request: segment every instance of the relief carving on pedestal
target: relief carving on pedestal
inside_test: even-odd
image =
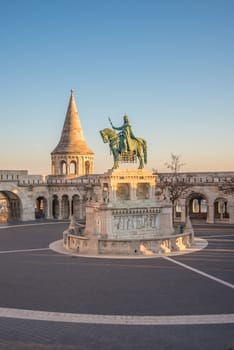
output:
[[[157,228],[157,222],[158,214],[160,211],[160,209],[155,207],[152,211],[152,208],[150,211],[146,209],[138,210],[140,209],[126,210],[115,210],[113,214],[114,214],[114,230],[117,231],[121,231],[142,230],[156,228]]]

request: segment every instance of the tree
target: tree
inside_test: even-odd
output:
[[[165,164],[169,170],[170,169],[172,173],[170,177],[168,174],[158,174],[158,185],[157,183],[158,188],[162,191],[165,197],[169,199],[172,203],[173,213],[173,221],[174,219],[174,210],[176,202],[183,194],[185,194],[188,189],[192,186],[189,180],[190,180],[190,176],[186,175],[186,176],[179,173],[181,169],[185,164],[186,163],[181,163],[180,159],[180,155],[176,155],[172,153],[171,154],[171,159],[170,163],[165,163]]]
[[[180,163],[180,155],[176,155],[172,153],[171,154],[171,162],[169,163],[166,162],[165,164],[167,167],[168,168],[174,173],[172,174],[178,174],[179,170],[180,172],[181,167],[185,165],[185,163]]]

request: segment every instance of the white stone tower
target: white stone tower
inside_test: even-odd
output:
[[[93,163],[94,153],[88,146],[84,138],[79,116],[76,105],[73,90],[71,90],[71,94],[60,140],[58,144],[55,149],[51,153],[52,175],[61,176],[69,178],[85,175],[93,173]]]

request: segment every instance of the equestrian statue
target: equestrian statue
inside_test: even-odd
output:
[[[100,131],[104,143],[109,143],[110,149],[113,155],[114,161],[113,169],[119,168],[119,162],[134,162],[137,157],[139,161],[139,169],[143,169],[145,164],[147,163],[147,144],[145,140],[141,138],[135,137],[132,131],[131,125],[129,119],[127,115],[124,115],[123,119],[124,121],[123,125],[119,127],[115,127],[112,122],[110,118],[109,119],[112,129],[106,128]],[[117,134],[115,130],[119,131]]]

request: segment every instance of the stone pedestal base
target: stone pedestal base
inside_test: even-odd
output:
[[[176,235],[173,227],[172,212],[172,206],[169,202],[155,196],[156,176],[146,170],[111,170],[102,175],[100,182],[102,197],[95,201],[91,200],[86,207],[86,223],[84,231],[84,236],[74,234],[68,230],[64,235],[64,247],[69,250],[82,254],[97,255],[124,255],[128,256],[137,255],[145,255],[163,253],[169,253],[173,251],[183,250],[191,246],[193,242],[193,232],[192,227],[188,225],[187,230],[183,233]]]
[[[127,256],[163,254],[186,250],[188,248],[192,247],[193,243],[193,231],[167,237],[160,237],[152,239],[121,240],[110,240],[100,239],[96,240],[64,233],[64,248],[70,251],[84,255],[100,255],[113,256],[117,255],[122,256]]]

